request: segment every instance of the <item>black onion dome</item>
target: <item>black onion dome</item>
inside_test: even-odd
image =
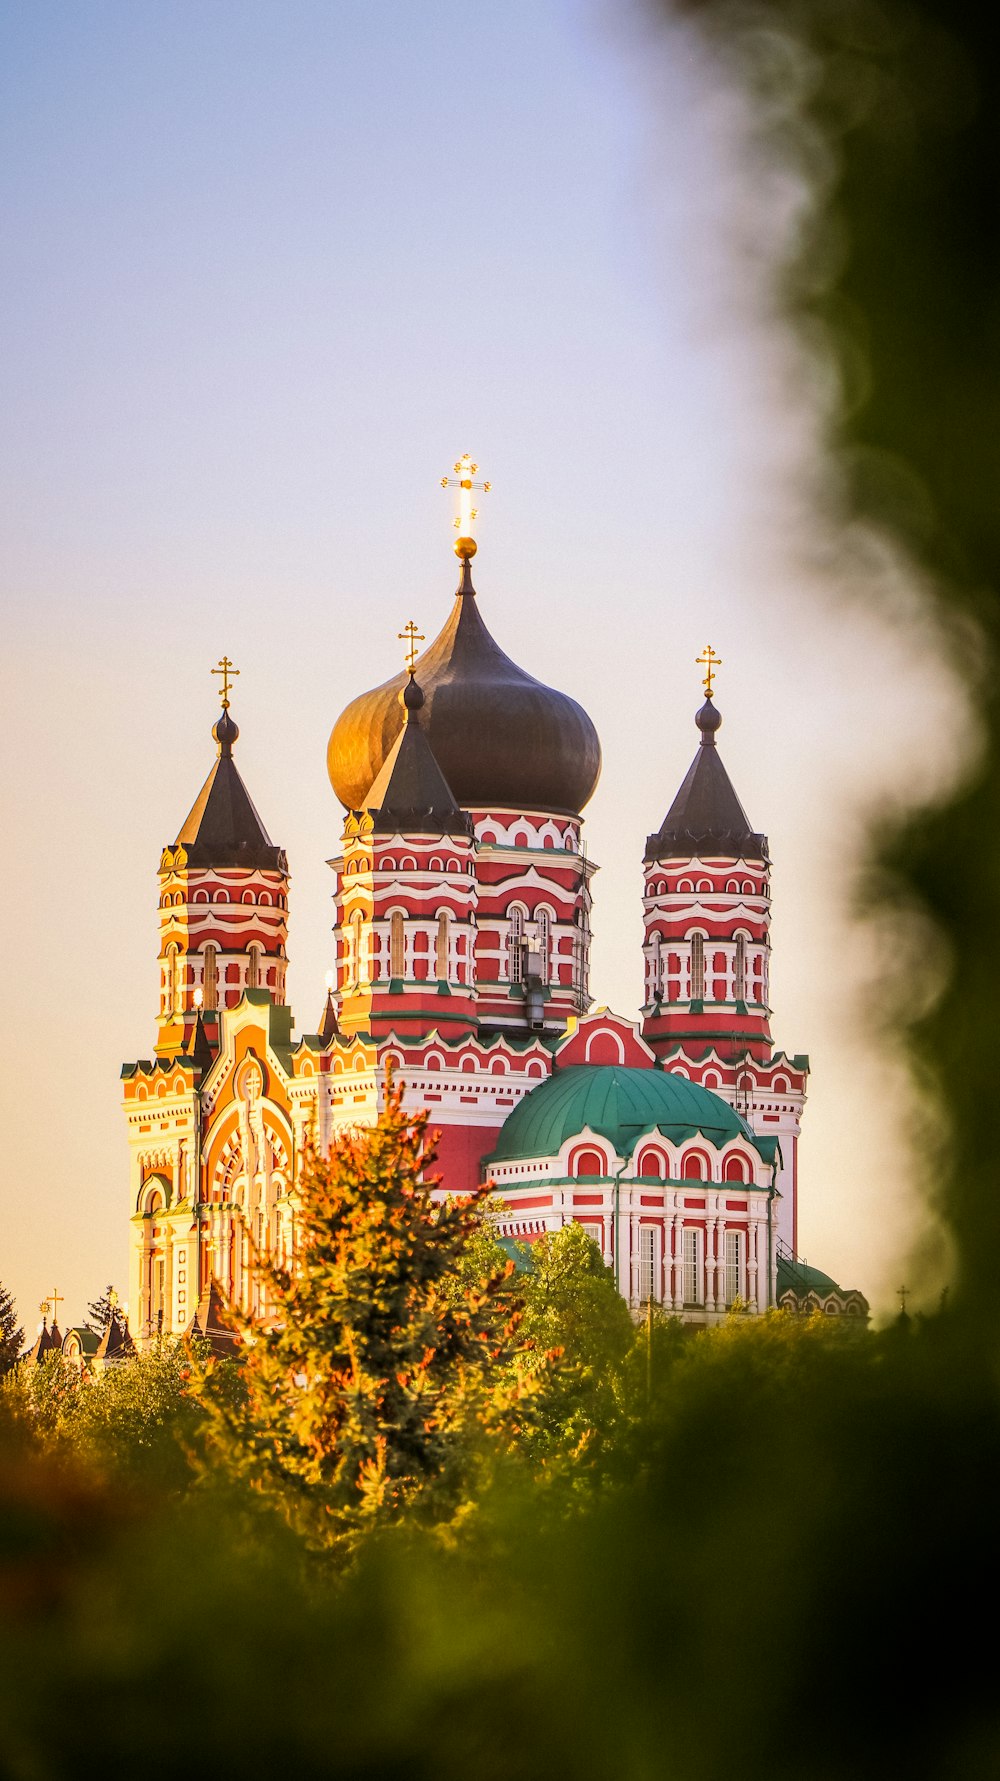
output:
[[[723,719],[709,697],[694,718],[701,735],[699,750],[657,833],[648,837],[645,855],[646,862],[671,857],[692,857],[700,853],[768,862],[767,836],[754,832],[719,755],[714,739]]]
[[[500,807],[579,814],[594,792],[601,770],[601,749],[594,725],[577,701],[535,679],[511,660],[490,635],[479,612],[468,560],[463,558],[462,576],[452,611],[442,631],[418,661],[423,696],[422,727],[442,773],[458,804],[466,809]],[[402,728],[405,715],[398,698],[408,679],[406,671],[354,699],[336,721],[328,747],[328,772],[337,797],[349,809],[361,809]]]

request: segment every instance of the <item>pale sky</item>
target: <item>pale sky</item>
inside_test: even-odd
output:
[[[634,1019],[641,992],[641,857],[694,753],[699,653],[709,640],[722,657],[720,751],[752,822],[772,840],[774,1043],[814,1065],[801,1149],[800,1245],[806,1258],[888,1307],[917,1221],[906,1138],[917,1122],[878,1032],[870,976],[889,940],[850,928],[845,908],[864,814],[944,782],[959,758],[957,700],[927,646],[919,596],[893,564],[865,568],[811,502],[827,492],[816,445],[829,394],[823,375],[768,314],[762,266],[796,221],[795,182],[765,178],[747,153],[742,113],[688,33],[598,0],[337,4],[335,0],[24,0],[0,6],[0,207],[7,265],[0,293],[4,654],[7,1025],[3,1075],[0,1273],[33,1331],[41,1297],[58,1286],[71,1323],[110,1280],[125,1290],[129,1195],[119,1065],[153,1053],[157,991],[156,868],[211,766],[217,699],[209,670],[225,650],[237,663],[238,764],[273,839],[287,848],[293,873],[289,989],[299,1031],[315,1030],[331,962],[331,873],[342,814],[325,777],[325,740],[343,704],[399,667],[397,633],[412,615],[429,638],[444,624],[457,575],[443,474],[468,449],[495,486],[484,504],[476,578],[485,620],[508,654],[585,704],[600,731],[606,766],[585,825],[595,880],[594,999]]]

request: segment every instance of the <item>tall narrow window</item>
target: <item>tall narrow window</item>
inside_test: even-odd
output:
[[[510,914],[509,957],[509,981],[513,984],[520,984],[523,980],[524,926],[524,914],[520,908],[514,907]]]
[[[699,1263],[699,1238],[697,1229],[685,1227],[683,1234],[683,1250],[684,1302],[690,1306],[702,1303]]]
[[[662,994],[663,966],[663,960],[661,948],[661,935],[655,931],[650,937],[649,944],[648,965],[649,975],[647,1000],[651,1001]]]
[[[645,1304],[655,1296],[655,1229],[651,1226],[640,1226],[639,1235],[639,1294],[640,1302]]]
[[[447,911],[441,911],[438,916],[438,921],[436,941],[436,975],[439,980],[447,981],[449,970],[449,916]]]
[[[394,979],[402,979],[404,975],[404,917],[400,911],[394,911],[390,918],[390,977]]]
[[[209,944],[204,947],[203,960],[203,1007],[205,1011],[213,1011],[217,1008],[218,990],[217,949],[214,944]]]
[[[705,987],[704,938],[701,934],[693,934],[691,938],[691,998],[695,1000],[704,998]]]
[[[363,924],[363,918],[360,910],[356,910],[351,918],[351,931],[354,955],[353,963],[355,983],[361,984],[369,982],[369,968],[367,934]]]
[[[541,910],[537,913],[536,925],[538,964],[538,973],[543,983],[547,984],[549,980],[549,953],[550,931],[550,916],[548,910]]]
[[[741,1262],[742,1232],[728,1229],[725,1233],[725,1301],[727,1306],[732,1305],[737,1298],[741,1296]]]
[[[743,934],[739,934],[736,939],[734,970],[734,994],[736,1000],[746,1000],[746,938]]]
[[[261,948],[253,943],[248,950],[247,977],[247,989],[259,989],[261,981]]]
[[[181,1011],[180,977],[178,961],[178,946],[172,942],[167,949],[165,959],[165,1013],[170,1015]]]

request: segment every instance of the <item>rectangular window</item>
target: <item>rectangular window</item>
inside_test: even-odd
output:
[[[704,937],[699,934],[694,934],[691,938],[691,999],[698,1000],[704,998],[705,986]]]
[[[738,935],[736,942],[734,972],[734,992],[736,1000],[746,1000],[746,941],[744,935]]]
[[[395,910],[390,917],[390,967],[389,974],[391,979],[402,979],[404,975],[404,918],[401,912]]]
[[[449,917],[447,912],[442,911],[439,915],[436,942],[436,977],[441,980],[447,980],[449,965]]]
[[[695,1228],[684,1227],[683,1236],[684,1303],[688,1305],[697,1305],[702,1303],[702,1296],[699,1263],[699,1233]]]
[[[732,1305],[741,1296],[742,1232],[728,1229],[725,1233],[725,1301],[727,1306]]]
[[[643,1305],[655,1296],[656,1232],[652,1226],[640,1226],[639,1233],[639,1299]]]

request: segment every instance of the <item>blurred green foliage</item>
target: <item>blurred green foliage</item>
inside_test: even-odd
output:
[[[1000,1729],[992,1632],[1000,1456],[994,1268],[1000,1211],[992,1149],[995,1008],[1000,976],[1000,768],[993,675],[1000,563],[998,502],[998,53],[992,16],[967,4],[874,4],[872,0],[688,0],[684,8],[755,99],[764,151],[800,165],[814,190],[813,217],[794,264],[777,270],[788,325],[816,330],[843,372],[844,400],[828,445],[844,512],[890,530],[926,577],[940,638],[973,694],[983,742],[976,769],[955,799],[873,835],[869,895],[926,910],[949,949],[949,981],[903,1032],[940,1134],[934,1174],[939,1207],[956,1240],[957,1278],[950,1310],[870,1334],[777,1314],[690,1336],[667,1321],[627,1333],[580,1281],[559,1308],[559,1245],[544,1264],[553,1297],[525,1307],[540,1342],[561,1328],[576,1381],[552,1429],[594,1435],[573,1480],[545,1490],[546,1444],[483,1475],[477,1515],[451,1544],[406,1520],[374,1532],[341,1576],[320,1568],[278,1516],[246,1517],[246,1493],[134,1478],[128,1483],[0,1405],[0,1598],[7,1640],[0,1676],[0,1766],[25,1781],[125,1763],[150,1776],[182,1767],[356,1777],[600,1777],[923,1778],[974,1781],[1000,1773]]]

